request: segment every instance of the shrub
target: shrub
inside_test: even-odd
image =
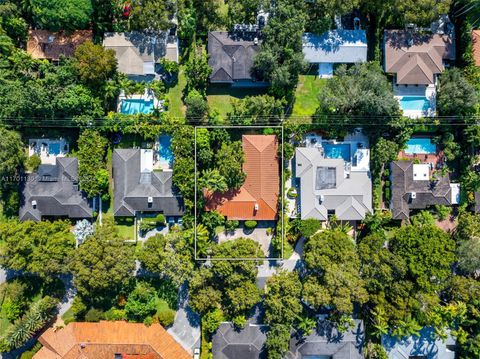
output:
[[[384,183],[385,187],[388,187],[389,188],[391,184],[389,180],[386,180]]]
[[[256,228],[257,224],[258,223],[254,220],[246,220],[244,224],[245,228],[249,229],[253,229]]]
[[[27,351],[21,354],[20,359],[32,359],[33,357],[36,353],[32,351]]]
[[[152,221],[148,219],[143,219],[140,223],[139,228],[141,232],[145,233],[156,228],[156,222]]]
[[[239,221],[235,220],[227,220],[225,223],[225,227],[226,231],[234,231],[239,225]]]
[[[162,324],[162,326],[167,327],[171,326],[174,322],[175,317],[176,313],[175,311],[169,308],[168,309],[164,309],[160,311],[157,311],[156,315],[160,324]]]
[[[105,319],[105,313],[101,310],[95,308],[91,308],[86,312],[85,317],[85,321],[90,322],[99,322],[100,320]]]
[[[154,322],[152,317],[150,316],[148,316],[144,319],[143,324],[147,326],[151,326],[153,323]]]
[[[162,214],[158,214],[155,219],[157,224],[158,225],[162,225],[164,226],[166,224],[166,220],[164,215]]]
[[[157,301],[157,297],[155,289],[149,284],[145,282],[138,282],[134,290],[129,295],[126,303],[125,308],[127,315],[130,319],[137,320],[142,320],[146,317],[155,313]]]
[[[37,170],[41,163],[41,159],[40,158],[37,154],[34,154],[28,158],[26,165],[30,170],[35,171]]]
[[[6,298],[3,303],[2,305],[2,309],[6,318],[11,322],[13,322],[20,317],[21,311],[20,304],[18,303],[13,302],[10,298]]]
[[[83,318],[85,313],[86,313],[87,309],[86,305],[83,302],[80,298],[79,296],[76,296],[73,301],[71,308],[72,311],[74,316],[77,320]]]
[[[287,196],[291,198],[297,198],[298,195],[295,188],[294,187],[290,187],[288,191],[287,192]]]
[[[383,174],[384,177],[388,178],[390,175],[390,170],[389,168],[385,168]]]
[[[247,321],[245,317],[246,316],[240,315],[233,318],[232,322],[235,327],[236,328],[241,329],[245,327]]]
[[[453,208],[443,205],[435,205],[435,211],[438,216],[438,218],[442,221],[446,219],[450,216],[452,209]]]
[[[105,319],[109,321],[127,320],[127,316],[125,310],[116,308],[112,308],[105,312]]]
[[[310,218],[311,219],[301,220],[298,226],[298,229],[302,236],[308,238],[315,234],[315,233],[321,229],[321,223],[320,221],[316,219]]]
[[[386,187],[384,192],[385,202],[389,202],[391,198],[391,195],[390,188]]]

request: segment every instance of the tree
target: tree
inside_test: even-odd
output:
[[[186,280],[190,279],[194,268],[193,260],[191,251],[193,247],[185,237],[187,234],[178,229],[172,228],[170,232],[165,236],[158,234],[149,238],[145,241],[139,254],[139,259],[143,267],[147,270],[154,273],[159,273],[161,276],[169,279],[178,286],[182,285]]]
[[[460,69],[456,68],[448,69],[441,74],[437,100],[439,114],[443,116],[466,116],[475,114],[476,110],[480,103],[480,99],[474,86],[469,83],[462,73]]]
[[[68,264],[73,254],[75,246],[75,241],[73,235],[70,231],[70,223],[66,221],[59,221],[49,222],[47,221],[35,222],[30,221],[20,222],[13,220],[6,222],[0,223],[0,240],[3,244],[3,249],[0,262],[3,267],[14,270],[25,271],[37,274],[43,278],[48,279],[55,275],[67,273],[68,268]]]
[[[368,297],[365,288],[365,284],[359,273],[360,262],[356,252],[353,240],[346,234],[339,230],[326,230],[314,235],[305,243],[304,260],[309,274],[304,281],[303,298],[311,305],[316,308],[327,307],[332,308],[334,314],[339,315],[352,313],[354,303],[364,304]]]
[[[226,115],[230,123],[234,125],[246,125],[271,123],[280,122],[284,116],[284,111],[283,109],[286,104],[284,100],[278,100],[271,96],[267,95],[261,95],[257,96],[248,96],[243,99],[232,99],[232,111]]]
[[[9,216],[16,214],[18,210],[18,186],[19,182],[17,178],[25,162],[25,153],[20,135],[17,132],[8,130],[0,126],[0,137],[2,140],[0,143],[0,195],[1,201],[4,206],[4,213]]]
[[[392,87],[379,64],[373,63],[356,64],[349,68],[342,66],[337,69],[336,76],[321,89],[319,96],[320,104],[316,112],[316,117],[320,123],[327,125],[330,131],[337,133],[357,127],[360,118],[365,132],[379,135],[392,126],[397,125],[400,114],[399,104],[393,93]],[[335,115],[335,121],[327,120]]]
[[[265,345],[268,354],[268,358],[275,359],[282,359],[289,350],[290,329],[287,325],[275,324],[267,333],[267,337]]]
[[[106,138],[102,137],[98,131],[87,129],[82,132],[78,140],[78,152],[77,152],[79,164],[79,181],[81,189],[86,192],[89,197],[93,197],[107,192],[108,184],[103,180],[104,176],[101,175],[101,171],[105,171],[106,167],[105,159],[106,153],[106,148],[108,143]]]
[[[85,29],[88,25],[93,10],[91,0],[66,0],[61,2],[54,0],[30,0],[31,10],[35,23],[41,28],[53,31],[64,30],[68,30]]]
[[[267,280],[265,297],[264,301],[265,311],[265,322],[269,325],[283,324],[292,327],[295,320],[302,313],[302,306],[300,300],[302,287],[298,274],[295,272],[280,271],[279,273],[271,277]]]
[[[321,229],[321,223],[319,220],[312,218],[308,218],[310,219],[300,220],[298,224],[298,229],[302,236],[306,237],[304,238],[309,238]]]
[[[18,47],[26,41],[28,34],[28,25],[24,18],[22,18],[20,10],[17,5],[11,2],[5,2],[0,5],[0,28],[3,29],[8,37],[12,39]]]
[[[465,210],[461,210],[458,217],[458,224],[454,234],[457,244],[456,250],[458,261],[458,265],[463,272],[469,275],[475,275],[476,271],[480,269],[480,223],[478,215],[469,213]]]
[[[449,12],[452,1],[450,0],[420,0],[422,1],[414,0],[396,0],[393,10],[395,16],[398,16],[398,19],[401,20],[401,25],[409,23],[414,23],[420,26],[428,26],[433,21],[438,20],[440,16]]]
[[[244,154],[241,141],[236,141],[229,143],[222,143],[221,148],[217,152],[215,158],[216,166],[221,176],[225,178],[229,189],[239,189],[245,181],[246,176],[243,170],[242,166],[244,162]]]
[[[172,26],[172,22],[171,20],[175,13],[176,9],[176,2],[171,0],[145,0],[141,1],[137,0],[133,2],[130,16],[131,28],[138,30],[150,30],[148,31],[169,30]]]
[[[154,314],[156,310],[157,295],[155,289],[149,284],[145,282],[137,282],[135,289],[129,294],[125,307],[126,312],[129,318],[137,321],[141,321],[148,316]]]
[[[188,92],[195,89],[196,90],[203,93],[206,89],[208,78],[212,72],[212,68],[208,64],[208,58],[207,53],[203,52],[191,57],[186,64],[185,72],[187,79],[187,86]]]
[[[95,234],[91,236],[76,250],[71,266],[71,270],[74,275],[75,284],[79,293],[84,300],[93,303],[101,303],[114,297],[131,278],[135,269],[134,248],[120,238],[112,218],[104,217],[102,226],[97,226]]]
[[[221,175],[217,169],[208,169],[202,171],[201,176],[198,181],[201,188],[207,189],[212,192],[217,192],[215,191],[223,192],[227,191],[228,187],[226,179]]]
[[[117,67],[117,62],[114,51],[110,49],[106,49],[102,46],[89,41],[88,41],[77,47],[74,57],[75,59],[74,66],[82,82],[95,88],[104,84],[115,74]]]
[[[208,115],[209,108],[207,101],[202,94],[200,94],[197,90],[193,89],[189,93],[185,100],[185,104],[187,108],[186,111],[186,118],[190,121],[201,124],[205,121]]]

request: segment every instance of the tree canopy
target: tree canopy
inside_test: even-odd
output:
[[[91,0],[66,0],[62,1],[52,0],[30,0],[30,4],[33,17],[36,24],[41,28],[54,31],[63,30],[70,30],[83,29],[87,27],[90,21],[93,9]]]
[[[441,75],[437,99],[438,109],[440,115],[445,116],[464,116],[471,115],[475,113],[480,103],[480,99],[474,86],[470,84],[462,74],[461,70],[456,68],[448,69]]]

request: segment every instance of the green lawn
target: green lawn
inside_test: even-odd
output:
[[[62,315],[61,319],[64,321],[65,325],[69,324],[70,323],[75,321],[75,318],[74,313],[72,309],[72,307],[71,307]]]
[[[120,238],[124,239],[125,240],[134,240],[135,238],[135,229],[134,218],[132,217],[126,217],[124,218],[116,218],[115,221],[115,225],[119,233]]]
[[[210,110],[216,110],[224,120],[227,114],[232,111],[231,99],[241,99],[247,96],[254,96],[263,94],[267,93],[265,88],[233,88],[227,85],[210,85],[207,90],[207,98]]]
[[[300,75],[298,84],[295,95],[295,101],[291,116],[312,116],[315,112],[318,106],[319,102],[317,97],[321,88],[326,84],[327,79],[319,79],[317,76],[308,74],[309,75]]]
[[[178,82],[175,87],[170,88],[167,94],[167,97],[169,101],[169,112],[172,116],[182,118],[185,116],[185,107],[182,100],[183,94],[184,89],[186,85],[186,77],[184,71],[184,67],[180,66],[178,78]]]

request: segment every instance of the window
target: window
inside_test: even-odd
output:
[[[335,215],[335,211],[334,209],[332,210],[327,210],[327,213],[328,217],[331,217]]]

